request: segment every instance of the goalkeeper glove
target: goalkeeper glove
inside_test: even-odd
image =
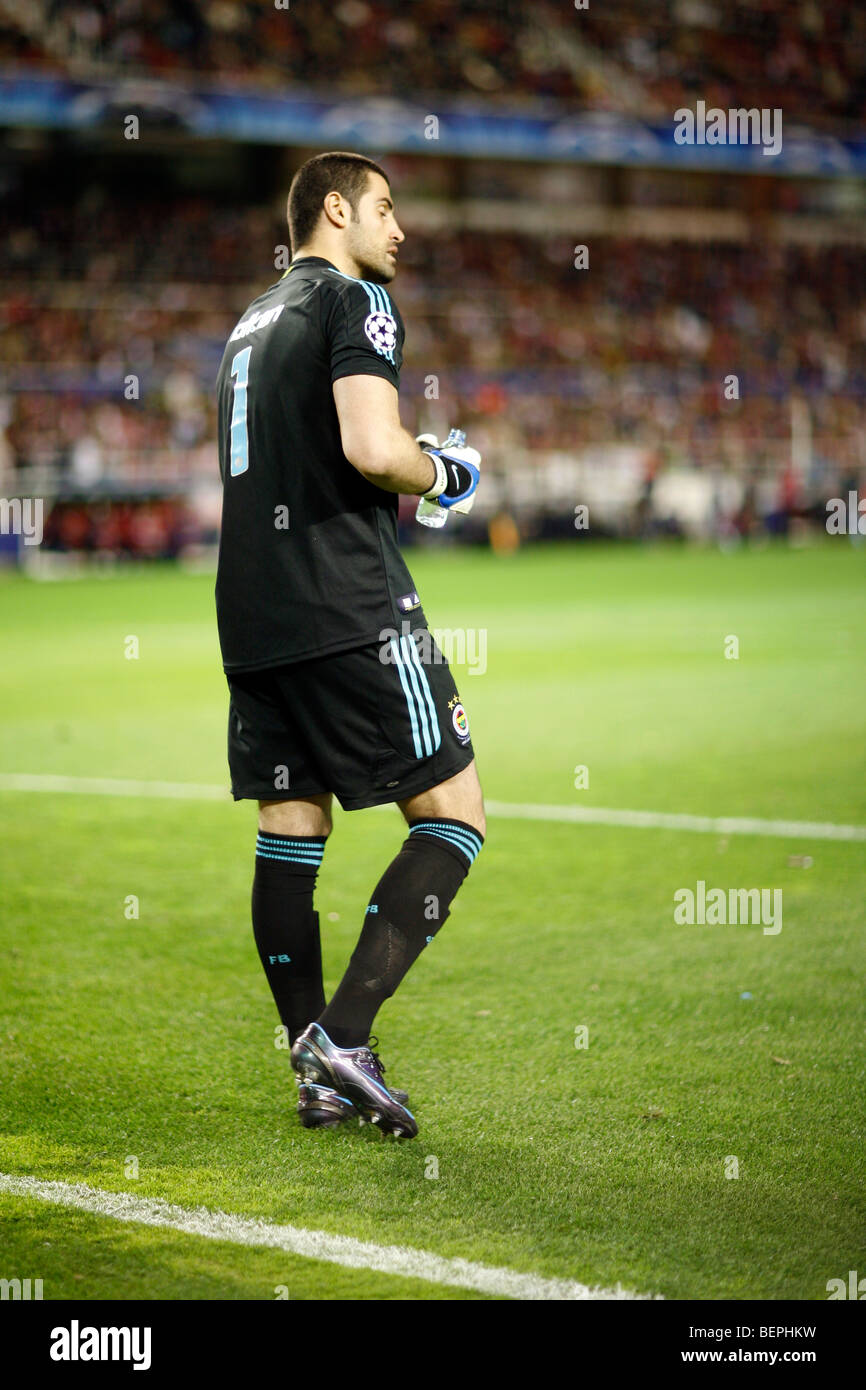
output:
[[[479,481],[481,456],[477,450],[465,444],[465,436],[453,429],[444,443],[440,445],[436,437],[425,433],[417,437],[417,441],[422,448],[434,461],[437,472],[434,484],[423,496],[428,500],[435,501],[444,508],[466,515],[471,511]],[[457,435],[461,442],[456,442],[453,437]]]

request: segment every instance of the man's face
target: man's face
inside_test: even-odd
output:
[[[359,200],[356,215],[346,227],[346,249],[357,265],[359,277],[377,283],[389,283],[396,273],[398,247],[406,239],[396,220],[388,182],[380,175],[370,170],[365,191]]]

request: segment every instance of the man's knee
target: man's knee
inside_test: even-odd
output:
[[[483,795],[474,760],[460,775],[449,783],[445,783],[441,789],[446,794],[450,808],[445,814],[471,825],[485,838],[487,828]]]
[[[442,818],[456,820],[472,826],[483,838],[486,834],[486,819],[482,792],[474,762],[460,773],[426,792],[398,803],[401,811],[408,822],[425,818]]]
[[[331,797],[259,802],[259,829],[270,834],[328,837],[333,829],[331,813]]]
[[[460,801],[459,809],[455,809],[453,813],[455,819],[459,819],[472,826],[485,838],[487,829],[485,807],[480,785],[476,783],[475,788],[468,788],[469,794]]]

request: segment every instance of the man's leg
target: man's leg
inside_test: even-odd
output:
[[[322,1011],[325,1004],[323,988],[318,914],[313,910],[313,895],[317,872],[331,828],[331,794],[308,798],[273,802],[260,800],[255,869],[252,894],[252,917],[256,945],[282,1022],[288,1031],[290,1044]]]
[[[451,818],[469,824],[484,838],[487,830],[482,791],[474,759],[468,766],[455,776],[432,788],[398,804],[408,824],[420,819]]]
[[[420,953],[448,918],[450,905],[482,845],[486,826],[481,788],[474,761],[455,776],[433,788],[397,803],[409,826],[409,834],[400,851],[380,879],[368,906],[360,938],[345,974],[333,998],[317,1019],[337,1048],[354,1048],[367,1043],[375,1016],[384,1000],[392,995]]]

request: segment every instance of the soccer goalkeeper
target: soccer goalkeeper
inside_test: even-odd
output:
[[[386,174],[360,154],[327,153],[307,161],[293,178],[287,206],[293,258],[287,273],[249,306],[229,337],[218,375],[219,455],[224,497],[216,597],[220,644],[230,693],[228,751],[233,797],[260,803],[251,914],[258,951],[292,1050],[302,1124],[315,1128],[357,1115],[402,1138],[418,1133],[406,1093],[389,1090],[371,1032],[374,1016],[448,917],[450,905],[483,844],[486,820],[466,715],[447,664],[430,636],[420,599],[397,544],[397,494],[415,494],[448,509],[470,510],[479,480],[478,451],[411,437],[399,421],[398,391],[404,335],[403,320],[385,288],[394,277],[403,233],[397,223]],[[325,1003],[314,887],[329,835],[333,795],[347,811],[396,801],[408,825],[407,838],[372,892],[356,948],[333,998]]]

